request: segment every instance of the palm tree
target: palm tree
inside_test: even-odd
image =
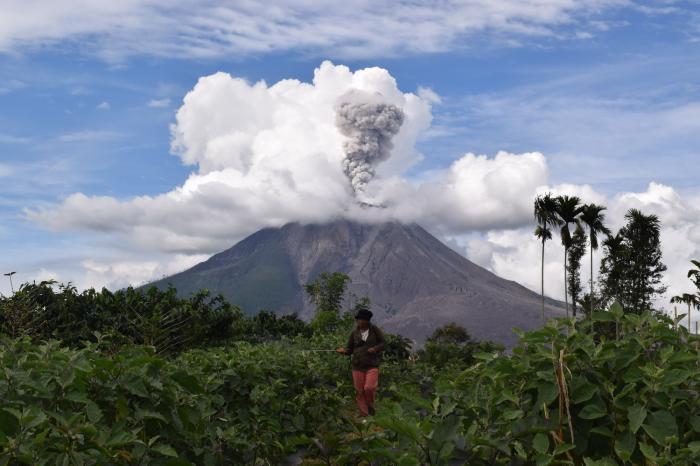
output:
[[[560,233],[562,244],[564,247],[564,280],[565,292],[566,314],[568,319],[569,314],[568,299],[567,275],[566,271],[567,267],[568,250],[571,245],[571,232],[568,225],[573,224],[579,227],[580,223],[579,215],[582,209],[579,197],[565,195],[556,197],[556,212],[559,218],[561,228]]]
[[[559,220],[556,213],[557,203],[550,193],[537,197],[534,204],[534,215],[538,225],[534,233],[537,238],[542,242],[541,277],[542,320],[544,325],[545,319],[544,274],[544,261],[545,243],[552,238],[552,233],[551,226],[559,225]]]
[[[700,300],[699,300],[697,295],[686,293],[682,294],[671,298],[671,303],[684,303],[688,305],[688,332],[691,333],[691,305],[696,307],[700,304]]]
[[[691,260],[691,263],[694,265],[695,269],[692,269],[688,271],[687,276],[695,284],[699,291],[700,291],[700,261],[695,260]]]
[[[607,208],[591,203],[583,206],[581,212],[581,220],[588,228],[590,243],[590,294],[591,298],[589,303],[590,307],[589,311],[592,316],[594,306],[593,263],[593,251],[598,249],[598,234],[603,234],[610,235],[610,230],[604,225],[605,215],[601,212]]]

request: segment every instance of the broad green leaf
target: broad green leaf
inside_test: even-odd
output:
[[[392,431],[409,438],[416,443],[419,440],[420,434],[418,427],[413,423],[407,420],[384,416],[376,416],[375,419],[376,424],[384,428]]]
[[[611,438],[613,437],[613,434],[610,428],[603,426],[593,427],[589,432],[592,434],[597,434],[605,436]]]
[[[639,405],[635,405],[628,409],[628,417],[630,425],[630,431],[634,434],[639,429],[646,418],[647,412],[645,408]]]
[[[548,436],[544,433],[540,432],[535,435],[533,439],[533,446],[534,450],[542,454],[546,453],[549,448],[549,440]]]
[[[685,369],[672,369],[665,373],[661,383],[668,387],[674,387],[684,382],[692,375],[692,371]]]
[[[574,404],[578,404],[589,400],[599,391],[597,386],[586,381],[584,381],[579,383],[574,387],[571,393],[571,400]]]
[[[648,459],[652,461],[656,461],[657,459],[657,455],[655,450],[654,447],[645,443],[640,443],[639,446],[640,450],[644,456]]]
[[[623,461],[628,461],[632,455],[636,447],[636,442],[635,438],[631,432],[624,432],[616,441],[614,447],[616,453],[619,458]]]
[[[137,395],[143,398],[149,398],[149,393],[145,385],[142,380],[136,377],[130,377],[123,381],[124,387],[132,394]]]
[[[179,456],[173,447],[169,445],[165,444],[159,444],[152,447],[151,448],[152,450],[157,452],[165,456],[172,457],[177,457]]]
[[[86,412],[88,420],[94,424],[98,423],[101,419],[103,415],[100,409],[97,404],[93,402],[89,402],[86,406]]]
[[[645,422],[642,427],[651,438],[659,445],[665,445],[668,437],[678,436],[678,431],[675,418],[669,411],[658,411],[648,415]]]
[[[600,418],[606,416],[607,412],[600,404],[596,403],[589,403],[583,407],[583,409],[579,412],[578,417],[591,420]]]
[[[439,446],[446,442],[454,441],[458,429],[461,423],[461,417],[454,415],[449,416],[436,426],[432,434],[432,440]]]
[[[510,421],[511,421],[522,418],[524,414],[523,410],[517,410],[508,410],[504,411],[502,415],[503,419]]]
[[[567,443],[562,443],[555,448],[553,455],[557,456],[571,450],[575,448],[575,445],[574,445]]]
[[[556,399],[558,395],[558,391],[556,386],[552,383],[540,383],[537,387],[538,395],[536,403],[536,408],[540,410],[543,404],[547,404],[547,405]]]
[[[176,372],[171,375],[172,379],[176,381],[177,383],[190,392],[193,393],[199,394],[204,392],[196,377],[193,376],[182,370]]]

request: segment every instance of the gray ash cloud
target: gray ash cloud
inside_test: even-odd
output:
[[[405,117],[403,110],[396,106],[382,101],[382,96],[378,94],[371,94],[363,91],[353,90],[342,96],[336,108],[336,124],[342,134],[348,138],[343,144],[343,149],[345,156],[343,163],[343,170],[356,194],[363,192],[367,184],[375,176],[375,168],[378,163],[389,158],[393,147],[392,139],[399,131]]]

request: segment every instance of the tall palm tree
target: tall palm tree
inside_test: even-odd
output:
[[[688,271],[687,276],[687,277],[691,279],[698,289],[700,292],[700,261],[695,260],[691,260],[691,262],[695,268]]]
[[[559,219],[556,212],[557,204],[555,199],[550,193],[536,197],[534,205],[534,215],[538,225],[534,233],[537,238],[542,242],[541,277],[542,321],[544,325],[545,319],[544,274],[544,261],[545,243],[552,238],[552,231],[550,227],[559,225]]]
[[[580,219],[587,226],[590,240],[590,298],[589,303],[590,307],[589,311],[592,316],[595,298],[593,281],[593,251],[598,249],[599,245],[598,240],[598,235],[603,234],[610,235],[610,230],[604,225],[605,215],[601,212],[607,208],[592,203],[587,204],[582,207]]]
[[[671,303],[684,303],[688,305],[688,332],[691,333],[691,305],[696,307],[700,304],[700,300],[697,295],[686,293],[676,296],[671,297]]]
[[[562,244],[564,247],[564,277],[565,295],[566,311],[567,319],[569,316],[568,297],[567,274],[566,270],[567,266],[568,250],[572,243],[571,232],[569,228],[571,224],[578,226],[580,225],[580,221],[579,217],[582,207],[580,203],[580,197],[564,195],[556,197],[556,212],[559,218],[561,227],[560,233]]]

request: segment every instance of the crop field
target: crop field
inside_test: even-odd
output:
[[[253,319],[201,296],[181,301],[166,292],[152,292],[140,303],[153,311],[167,302],[185,312],[199,302],[199,314],[198,339],[173,352],[139,341],[139,331],[128,341],[109,332],[95,331],[80,342],[63,334],[64,340],[21,336],[4,336],[0,348],[0,463],[5,464],[49,464],[276,465],[280,464],[335,465],[567,464],[608,465],[621,464],[672,465],[700,463],[700,382],[698,342],[669,318],[647,312],[640,315],[626,314],[618,305],[580,321],[555,320],[541,330],[521,335],[521,344],[507,354],[493,345],[435,337],[419,353],[409,356],[404,339],[391,335],[382,367],[376,415],[363,421],[356,415],[348,359],[333,352],[316,350],[342,346],[353,320],[339,317],[333,326],[318,327],[271,314]],[[43,293],[41,311],[47,316],[71,301],[74,310],[129,298],[128,291],[98,295],[65,289],[48,297]],[[38,285],[3,301],[3,333],[8,334],[8,308],[37,301]],[[226,314],[229,334],[213,336],[207,324],[217,312],[220,319]],[[54,329],[63,317],[54,313]],[[64,327],[65,332],[92,330]]]

